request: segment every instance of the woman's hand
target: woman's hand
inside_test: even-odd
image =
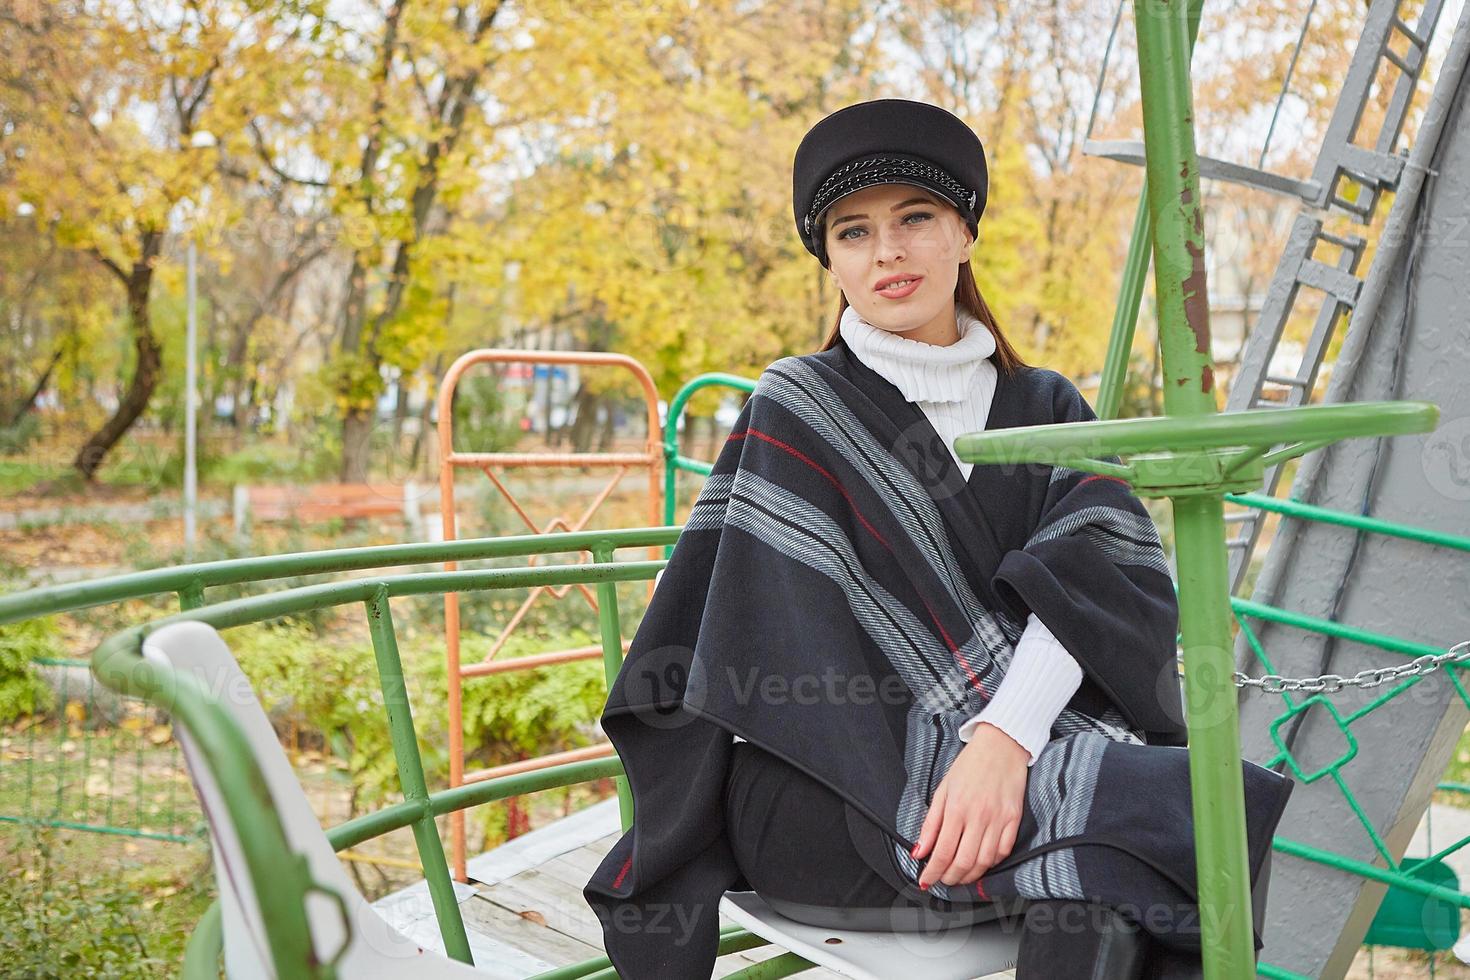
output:
[[[934,794],[913,857],[929,858],[918,883],[925,889],[938,880],[948,885],[974,882],[1009,854],[1014,845],[1022,813],[1028,774],[1029,752],[1002,730],[986,721],[977,726],[969,743],[961,750]]]

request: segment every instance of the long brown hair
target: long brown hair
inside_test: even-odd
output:
[[[966,259],[959,267],[954,297],[957,306],[962,306],[969,311],[989,329],[995,340],[996,350],[992,358],[998,369],[1009,375],[1024,367],[1028,367],[1001,331],[994,315],[980,292],[970,261]],[[844,293],[840,293],[836,317],[828,336],[819,351],[826,351],[835,346],[840,335],[840,324],[843,313],[849,305]]]

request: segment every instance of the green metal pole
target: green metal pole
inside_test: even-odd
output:
[[[1228,567],[1221,494],[1173,497],[1193,811],[1206,980],[1253,977],[1255,972],[1238,713],[1232,676]],[[1177,418],[1217,412],[1211,353],[1198,161],[1194,140],[1189,65],[1189,7],[1165,0],[1135,0],[1149,201],[1154,227],[1154,262],[1166,414]]]
[[[185,611],[199,608],[204,605],[204,586],[202,581],[196,579],[185,584],[179,591],[180,609]]]
[[[429,798],[421,757],[414,730],[409,701],[388,600],[389,589],[381,584],[365,605],[401,787],[407,802],[420,804],[421,814],[411,825],[428,888],[447,954],[454,959],[473,965],[471,951]]]
[[[1127,375],[1127,371],[1152,245],[1152,228],[1148,206],[1148,183],[1145,175],[1126,260],[1108,348],[1101,376],[1095,411],[1100,419],[1118,419]]]
[[[223,944],[222,909],[217,899],[209,907],[199,921],[187,942],[180,974],[181,980],[217,980],[221,972],[220,966]]]
[[[1254,976],[1250,883],[1245,825],[1238,711],[1232,677],[1228,564],[1223,543],[1224,526],[1222,502],[1218,494],[1173,499],[1190,757],[1192,805],[1207,979]]]
[[[609,691],[622,667],[623,657],[620,623],[615,581],[605,581],[598,584],[598,614],[606,680]],[[632,826],[634,811],[630,785],[626,775],[618,775],[615,780],[619,801],[621,829],[625,832]],[[593,547],[594,563],[610,562],[614,556],[611,544],[600,544]]]
[[[1141,301],[1151,256],[1152,226],[1148,197],[1148,180],[1145,172],[1120,288],[1109,344],[1102,372],[1095,411],[1100,419],[1116,419],[1120,410]],[[1203,0],[1190,0],[1189,29],[1191,57],[1198,32]]]
[[[721,372],[701,374],[685,384],[675,395],[668,408],[663,439],[664,471],[664,517],[666,524],[673,525],[676,511],[677,473],[682,469],[708,476],[712,464],[703,463],[681,457],[678,450],[677,425],[692,394],[702,388],[712,386],[723,386],[750,393],[755,389],[756,380]],[[671,557],[674,545],[670,542],[665,549],[665,557]]]

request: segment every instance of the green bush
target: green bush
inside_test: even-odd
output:
[[[6,724],[22,717],[50,709],[53,700],[51,692],[36,676],[31,661],[37,657],[56,657],[59,651],[58,630],[51,619],[35,619],[0,626],[0,724]]]
[[[39,438],[41,429],[39,417],[33,412],[27,412],[11,425],[0,427],[0,455],[8,456],[23,453]]]
[[[51,484],[50,493],[73,492],[81,486],[80,476],[73,470],[51,457],[38,454],[7,456],[0,454],[0,495],[5,496],[36,493],[46,484]]]
[[[473,452],[495,452],[513,448],[521,435],[519,424],[522,412],[519,405],[512,405],[494,375],[476,375],[462,379],[456,387],[453,408],[453,420],[456,449]]]
[[[317,439],[307,439],[295,445],[285,441],[260,440],[227,455],[211,458],[201,466],[201,479],[217,485],[322,482],[334,478],[337,460]]]
[[[298,624],[248,627],[232,631],[227,638],[265,708],[281,726],[291,721],[344,763],[356,790],[356,801],[369,809],[399,797],[398,775],[371,644],[337,642]],[[593,744],[592,723],[600,713],[606,694],[601,660],[587,660],[466,680],[463,707],[466,752],[474,765],[490,766],[530,756]],[[445,786],[448,774],[446,668],[443,636],[399,625],[400,652],[420,749],[430,786]],[[514,635],[497,657],[508,658],[593,643],[595,639],[584,630],[551,635]],[[465,651],[471,651],[479,638],[465,634]]]

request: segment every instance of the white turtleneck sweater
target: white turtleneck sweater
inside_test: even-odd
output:
[[[957,304],[956,317],[961,339],[948,346],[932,345],[877,328],[848,305],[840,320],[841,337],[864,364],[884,377],[923,412],[953,454],[956,436],[986,428],[998,370],[989,358],[996,348],[993,335],[975,316]],[[959,727],[959,739],[968,743],[979,723],[988,722],[1001,729],[1027,750],[1031,766],[1049,739],[1052,723],[1079,687],[1083,676],[1082,668],[1033,612],[1015,648],[1013,660],[987,707]],[[954,457],[967,480],[974,466]]]

